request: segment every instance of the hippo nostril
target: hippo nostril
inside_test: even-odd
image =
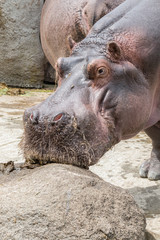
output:
[[[33,114],[31,114],[30,116],[31,122],[33,119]]]
[[[36,112],[32,112],[30,116],[30,120],[32,123],[33,124],[38,124],[38,121],[39,115],[38,111],[34,111]]]
[[[64,113],[60,113],[58,114],[53,118],[53,122],[56,122],[62,119],[64,115]]]

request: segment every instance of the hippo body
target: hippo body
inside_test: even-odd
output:
[[[68,38],[71,37],[74,41],[78,42],[85,38],[88,32],[94,24],[96,22],[106,14],[123,2],[125,0],[77,0],[79,1],[71,0],[46,0],[42,10],[40,26],[40,30],[42,47],[47,58],[53,67],[54,68],[56,62],[59,57],[70,56],[70,47],[68,42]]]
[[[130,138],[136,135],[139,131],[144,130],[151,137],[153,145],[151,159],[143,164],[140,170],[141,177],[147,177],[152,180],[160,179],[160,130],[158,122],[160,121],[160,13],[160,0],[127,0],[110,13],[98,21],[84,40],[77,44],[73,47],[71,56],[67,58],[60,58],[57,63],[57,69],[59,76],[59,85],[56,91],[43,102],[25,111],[24,118],[24,137],[22,141],[22,146],[26,160],[39,161],[43,163],[50,162],[56,162],[67,163],[83,167],[87,167],[96,163],[103,154],[114,145],[124,139]]]

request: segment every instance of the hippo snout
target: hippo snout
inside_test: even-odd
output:
[[[40,117],[40,115],[38,111],[34,111],[29,115],[29,119],[32,124],[37,124],[44,121],[45,117]],[[64,118],[67,118],[66,113],[59,113],[54,116],[51,116],[51,117],[47,119],[49,123],[53,124],[59,122],[66,119]]]
[[[55,113],[55,112],[48,114],[43,114],[37,109],[32,110],[28,109],[30,110],[26,110],[24,114],[24,124],[29,127],[31,127],[34,132],[35,130],[35,133],[40,131],[44,131],[50,130],[57,134],[61,131],[66,128],[71,128],[71,126],[75,125],[75,117],[68,114],[69,113],[63,112]]]
[[[53,106],[51,110],[51,108],[45,106],[39,105],[40,106],[35,106],[26,110],[24,114],[24,134],[23,138],[21,142],[21,146],[26,162],[44,164],[52,162],[59,163],[71,164],[85,168],[96,163],[101,155],[102,151],[104,153],[106,149],[106,136],[102,137],[102,133],[104,136],[104,132],[101,128],[101,125],[97,125],[97,120],[94,114],[87,111],[85,112],[89,115],[84,115],[84,120],[70,111],[69,113],[60,109],[59,105],[59,109]],[[96,134],[93,134],[91,129],[94,128]],[[95,149],[100,149],[96,152]]]

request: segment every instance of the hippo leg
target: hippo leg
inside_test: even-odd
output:
[[[151,157],[150,160],[147,160],[141,165],[140,170],[140,176],[143,177],[148,177],[148,179],[153,180],[160,180],[160,128],[155,125],[151,127],[145,130],[145,131],[147,134],[152,140],[152,144],[153,148],[151,153]]]

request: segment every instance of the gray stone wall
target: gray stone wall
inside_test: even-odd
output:
[[[40,41],[39,36],[39,30],[41,10],[43,5],[43,0],[1,0],[0,3],[0,82],[4,82],[10,86],[30,87],[34,87],[41,88],[44,78],[44,55],[42,50]]]

